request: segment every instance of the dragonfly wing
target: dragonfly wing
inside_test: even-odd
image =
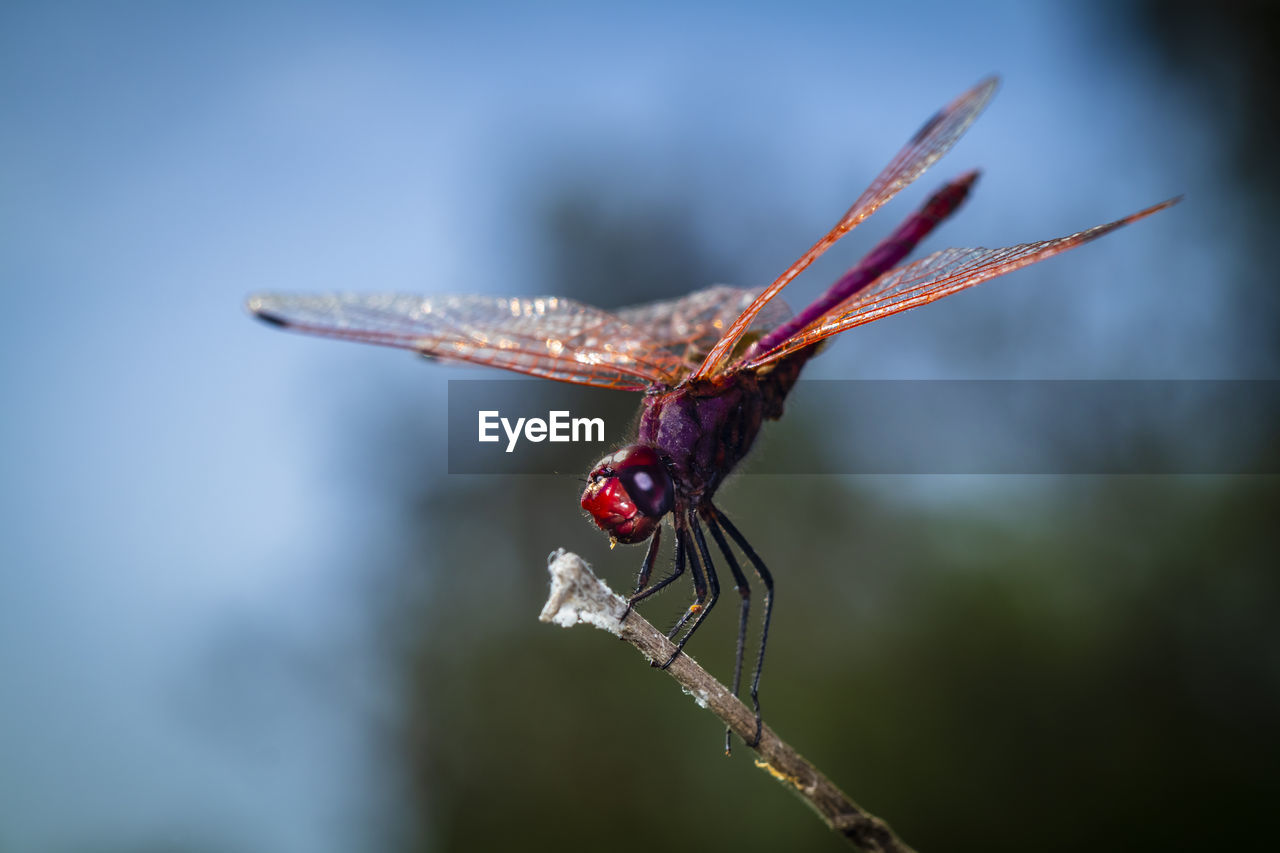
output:
[[[682,360],[690,371],[699,364],[711,346],[723,335],[725,330],[753,301],[758,292],[724,285],[718,285],[677,298],[623,308],[616,312],[617,317]],[[791,315],[791,311],[781,299],[774,299],[756,316],[748,332],[762,333],[784,323]]]
[[[749,329],[756,314],[789,283],[832,245],[912,182],[949,150],[981,112],[998,87],[998,77],[987,78],[940,110],[925,123],[872,182],[836,225],[753,301],[740,315],[710,352],[694,374],[694,378],[705,378],[720,369],[738,346],[739,340]]]
[[[867,289],[834,308],[827,314],[768,352],[753,358],[744,367],[750,369],[758,368],[842,331],[929,303],[948,295],[1056,255],[1171,206],[1179,200],[1174,198],[1121,219],[1060,238],[997,249],[946,249],[888,272]]]
[[[673,382],[687,369],[678,358],[613,314],[564,298],[511,298],[459,295],[428,297],[391,293],[280,294],[266,293],[250,297],[246,307],[264,321],[300,332],[401,348],[442,359],[480,364],[555,380],[602,387],[642,391],[655,382]]]

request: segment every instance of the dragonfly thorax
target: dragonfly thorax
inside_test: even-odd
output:
[[[617,541],[628,544],[644,541],[654,532],[661,520],[672,508],[675,490],[671,475],[654,448],[644,445],[630,445],[604,458],[593,467],[581,499],[581,506],[590,513],[595,523]]]

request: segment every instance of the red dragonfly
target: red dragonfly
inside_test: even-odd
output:
[[[407,349],[438,358],[482,364],[559,381],[645,393],[636,442],[606,456],[592,468],[580,504],[615,543],[650,542],[627,610],[690,571],[695,599],[667,635],[676,643],[668,667],[719,600],[720,584],[703,529],[705,523],[741,596],[733,691],[739,693],[751,590],[729,540],[733,540],[764,586],[763,621],[750,692],[756,715],[756,744],[760,733],[759,686],[775,589],[770,571],[742,534],[712,502],[718,487],[748,452],[764,420],[776,419],[803,366],[831,335],[925,304],[1063,252],[1175,204],[1174,198],[1112,222],[1059,238],[996,249],[952,247],[903,264],[914,246],[963,203],[978,174],[970,171],[945,185],[813,303],[793,316],[778,297],[781,290],[826,250],[924,172],[955,143],[993,96],[999,81],[992,76],[957,98],[928,120],[833,227],[768,287],[758,292],[717,286],[680,298],[610,312],[564,298],[503,298],[469,295],[427,297],[394,293],[309,295],[259,294],[248,299],[248,310],[269,323],[297,331]],[[675,538],[674,566],[667,576],[650,586],[664,519],[670,516]]]

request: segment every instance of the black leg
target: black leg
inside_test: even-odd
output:
[[[702,610],[707,594],[706,580],[697,554],[692,545],[688,528],[679,521],[682,516],[677,516],[676,528],[678,536],[684,541],[695,592],[695,599],[676,623],[667,633],[667,638],[673,640],[688,621],[690,617]]]
[[[661,536],[661,526],[657,526],[654,532],[638,575],[636,587],[632,597],[628,599],[627,607],[619,621],[624,621],[631,611],[636,598],[648,585],[652,570],[659,548]]]
[[[697,546],[697,551],[690,549],[689,556],[694,575],[697,597],[677,626],[677,630],[690,616],[694,616],[694,621],[685,634],[676,644],[676,649],[662,668],[669,667],[691,637],[700,626],[719,598],[719,582],[695,511],[690,510],[686,517],[686,523],[691,530]],[[700,568],[705,568],[709,594],[706,587],[698,588],[698,581],[702,578]],[[702,567],[698,566],[701,558]]]
[[[739,693],[747,627],[749,623],[750,597],[750,588],[748,582],[730,548],[719,525],[714,508],[704,508],[704,519],[729,567],[741,598],[740,612],[732,687],[735,697]],[[760,725],[760,714],[757,696],[753,692],[752,699],[757,721],[757,731]],[[725,738],[726,755],[731,752],[730,737],[730,729],[726,727]]]
[[[753,747],[758,745],[762,727],[758,694],[759,684],[767,643],[774,593],[774,586],[771,573],[747,541],[726,516],[712,505],[707,517],[716,519],[738,546],[750,562],[765,587],[763,624],[760,645],[750,693],[756,713],[756,731],[754,741],[749,745]]]
[[[672,573],[652,586],[636,592],[628,599],[627,612],[638,603],[659,592],[683,574],[685,567],[686,544],[683,537],[679,535],[679,531],[677,528],[677,536],[674,567]],[[650,563],[650,558],[656,555],[656,548],[651,544],[651,552],[646,554],[646,564]],[[644,570],[642,566],[642,575]]]

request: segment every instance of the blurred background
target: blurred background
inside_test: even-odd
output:
[[[715,282],[762,287],[824,231],[928,115],[991,71],[1005,82],[990,108],[948,158],[794,284],[787,301],[802,305],[948,177],[982,166],[976,196],[924,248],[1007,244],[1065,234],[1185,192],[1183,205],[1046,264],[843,336],[805,374],[825,378],[1276,378],[1277,287],[1266,245],[1274,238],[1277,34],[1270,3],[1005,3],[644,4],[334,4],[6,3],[0,13],[0,242],[3,474],[0,487],[0,851],[417,851],[565,847],[835,849],[839,842],[739,750],[722,757],[719,725],[627,648],[594,631],[539,625],[550,549],[578,550],[618,589],[631,583],[639,549],[610,551],[577,508],[578,475],[502,478],[445,474],[445,382],[488,373],[426,364],[404,353],[284,336],[250,321],[240,305],[256,289],[562,294],[609,307],[684,293]],[[1280,646],[1275,477],[752,476],[729,483],[719,501],[774,568],[780,591],[762,697],[770,725],[919,850],[1160,850],[1263,845],[1277,788]],[[784,465],[789,453],[838,455],[859,437],[800,390],[757,452]],[[735,622],[726,606],[690,646],[696,658],[727,679]],[[659,625],[683,605],[683,591],[645,611]]]

